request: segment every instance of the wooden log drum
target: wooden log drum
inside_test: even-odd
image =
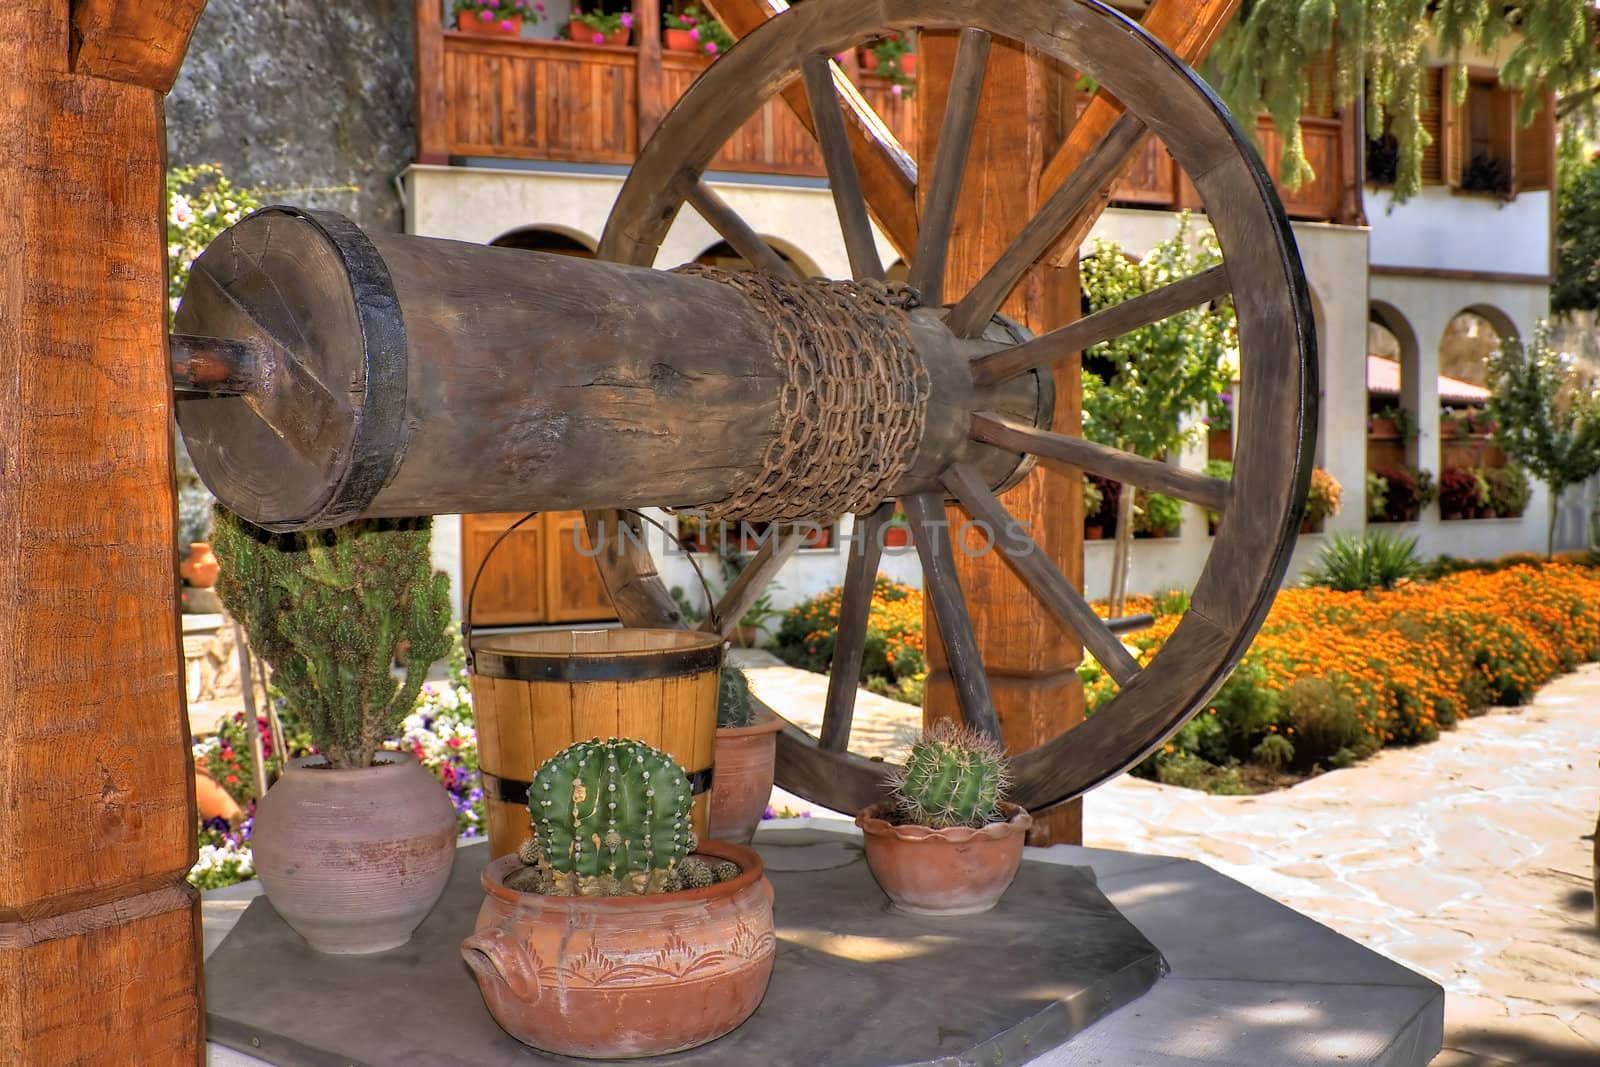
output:
[[[1112,702],[1078,728],[1014,757],[1015,800],[1034,811],[1077,795],[1138,761],[1203,706],[1248,647],[1286,570],[1310,475],[1317,386],[1310,305],[1292,234],[1270,179],[1247,138],[1196,75],[1135,24],[1095,0],[1019,0],[1000,6],[961,0],[808,0],[755,29],[695,83],[642,151],[612,211],[596,261],[361,231],[339,217],[273,207],[226,232],[198,261],[178,316],[179,420],[200,474],[225,505],[264,527],[295,530],[375,515],[588,508],[600,565],[621,618],[632,627],[683,627],[683,621],[633,530],[637,519],[608,509],[656,505],[783,522],[857,515],[821,739],[790,725],[779,737],[778,784],[829,807],[850,811],[876,801],[892,768],[847,751],[877,554],[877,533],[900,500],[910,523],[964,719],[979,730],[1000,733],[957,572],[944,504],[958,501],[1056,621],[1075,633],[1121,688]],[[1047,369],[1076,352],[1192,307],[1231,297],[1237,309],[1241,380],[1234,481],[1225,483],[1049,430],[1054,401]],[[1140,665],[996,497],[1037,459],[1176,496],[1223,514],[1190,608],[1153,662]],[[999,34],[1099,81],[1124,110],[969,291],[944,294],[946,261],[991,38]],[[1015,285],[1064,235],[1081,233],[1131,152],[1158,135],[1197,187],[1225,258],[1223,265],[1034,338],[996,313]],[[908,286],[885,283],[841,109],[865,107],[829,58],[884,35],[919,28],[963,31]],[[801,280],[702,179],[706,165],[763,101],[798,79],[805,83],[855,281]],[[690,202],[757,271],[654,271],[657,251],[682,204]],[[724,597],[716,616],[731,625],[796,546],[795,536],[770,540]]]

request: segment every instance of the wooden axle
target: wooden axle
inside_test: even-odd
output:
[[[403,235],[365,233],[338,215],[269,207],[226,231],[196,262],[180,308],[173,343],[174,380],[185,397],[177,417],[198,472],[223,504],[255,524],[278,530],[326,527],[364,516],[715,504],[757,479],[773,441],[788,432],[781,397],[796,388],[773,322],[735,286],[704,278],[619,264]],[[1038,374],[981,387],[972,384],[971,360],[1018,338],[997,326],[988,340],[958,340],[933,310],[909,312],[910,341],[928,376],[924,429],[911,443],[895,495],[930,490],[951,462],[966,462],[991,486],[1002,486],[1024,466],[1019,454],[969,437],[972,413],[990,409],[1028,426],[1048,425],[1053,398]],[[871,448],[870,435],[837,448]],[[807,380],[804,387],[822,394],[830,383]]]

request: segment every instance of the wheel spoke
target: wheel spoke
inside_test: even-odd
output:
[[[874,587],[881,554],[881,532],[895,512],[894,501],[887,501],[869,514],[858,516],[848,548],[849,556],[839,610],[835,643],[819,743],[825,750],[847,751],[865,649],[865,642]]]
[[[980,653],[959,580],[941,494],[928,492],[905,497],[903,504],[923,568],[925,592],[932,603],[936,621],[956,688],[963,717],[969,727],[997,740],[1002,739]]]
[[[858,280],[884,279],[884,271],[876,246],[859,175],[852,155],[843,113],[835,86],[833,63],[824,55],[810,55],[803,62],[804,79],[816,133],[822,153],[853,276]]]
[[[680,194],[735,251],[758,270],[792,280],[802,280],[796,269],[774,249],[703,179],[685,175],[680,180]]]
[[[725,640],[734,632],[744,614],[752,607],[763,591],[800,546],[804,537],[799,527],[786,524],[777,535],[766,539],[757,553],[739,573],[718,601],[715,612],[709,613],[699,628],[705,632],[718,632]]]
[[[1219,265],[1161,288],[1103,309],[1025,343],[977,357],[971,365],[974,381],[982,386],[1009,379],[1068,356],[1226,295],[1229,287],[1224,266]]]
[[[965,175],[975,119],[983,85],[991,41],[989,33],[971,28],[962,30],[942,122],[930,187],[923,211],[909,281],[926,305],[936,307],[943,304],[943,289],[950,236]]]
[[[1079,637],[1087,649],[1119,685],[1127,685],[1141,671],[1136,661],[1080,594],[1047,557],[1042,549],[1021,527],[972,468],[958,463],[947,470],[941,480],[975,519],[988,526],[996,546],[1043,605],[1069,630]]]
[[[1118,118],[1104,139],[1089,153],[1082,164],[1052,195],[988,271],[955,307],[947,323],[959,338],[978,337],[1027,270],[1043,256],[1080,211],[1093,202],[1105,186],[1114,180],[1129,152],[1136,148],[1145,128],[1141,121],[1129,113]]]
[[[970,437],[974,440],[1037,456],[1047,461],[1094,473],[1110,480],[1181,499],[1219,513],[1226,511],[1231,495],[1231,483],[1080,438],[1038,429],[992,412],[980,412],[973,415]]]

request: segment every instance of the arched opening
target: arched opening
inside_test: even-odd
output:
[[[727,270],[751,270],[755,268],[725,241],[720,241],[707,248],[694,258],[694,262]],[[823,277],[822,273],[814,263],[786,243],[769,237],[763,237],[764,242],[804,277]]]
[[[1466,307],[1451,318],[1439,340],[1439,499],[1441,519],[1462,520],[1519,516],[1527,504],[1528,486],[1524,474],[1508,465],[1506,456],[1494,445],[1488,409],[1488,366],[1491,355],[1519,334],[1509,316],[1493,306],[1480,304]]]
[[[1400,310],[1382,300],[1369,303],[1366,367],[1367,393],[1367,518],[1369,522],[1398,522],[1416,520],[1430,495],[1431,474],[1425,480],[1417,465],[1417,420],[1419,381],[1419,348],[1414,329]]]
[[[555,227],[531,226],[510,231],[494,239],[490,244],[496,246],[539,251],[555,254],[592,258],[596,247],[578,232]]]

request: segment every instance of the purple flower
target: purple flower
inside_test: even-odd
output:
[[[621,15],[621,24],[623,27],[631,30],[633,27],[633,17],[631,12],[626,12]]]
[[[599,45],[604,43],[605,39],[603,34],[597,32],[592,35],[592,44]]]
[[[503,19],[499,24],[499,28],[506,32],[511,32],[514,28],[514,22],[510,19]]]
[[[901,85],[896,83],[891,86],[891,94],[897,97],[902,95],[903,89]]]
[[[533,6],[535,11],[541,14],[545,12],[545,5],[543,0],[537,0]]]
[[[716,43],[713,41],[706,41],[704,48],[708,54],[716,54],[718,50]]]
[[[692,40],[700,40],[700,31],[696,28],[691,28],[689,31],[689,35]]]
[[[492,22],[494,17],[492,12],[488,9],[484,9],[479,11],[479,19],[483,22]]]

